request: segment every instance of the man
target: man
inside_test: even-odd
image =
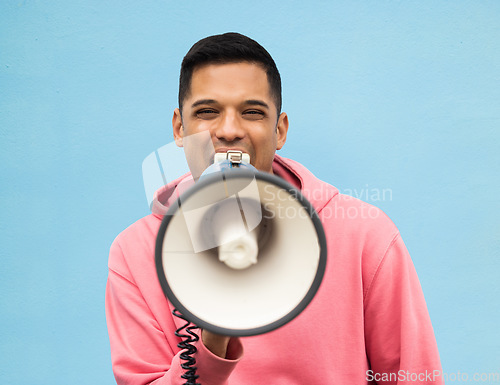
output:
[[[184,58],[181,69],[179,92],[179,108],[175,109],[172,123],[176,144],[184,147],[194,179],[210,164],[213,153],[190,139],[198,134],[207,135],[217,153],[235,149],[249,154],[251,162],[257,169],[277,175],[301,190],[317,211],[325,230],[329,254],[324,279],[316,295],[308,307],[292,321],[277,330],[253,337],[231,338],[202,331],[195,356],[199,384],[298,384],[441,383],[439,357],[432,328],[416,272],[398,231],[392,222],[379,210],[361,201],[339,194],[337,189],[317,179],[302,165],[274,154],[285,144],[289,124],[287,114],[281,111],[281,80],[273,58],[256,42],[240,34],[230,33],[206,38],[196,43]],[[136,222],[117,237],[110,250],[106,310],[114,372],[118,384],[183,384],[179,341],[173,332],[184,323],[171,315],[173,307],[165,298],[156,277],[154,258],[155,240],[163,214],[179,195],[179,187],[185,176],[157,191],[152,214]]]

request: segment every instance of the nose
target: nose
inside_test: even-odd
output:
[[[214,134],[220,140],[224,140],[230,142],[241,139],[245,136],[245,132],[242,123],[238,117],[237,113],[227,112],[219,122],[220,123],[216,126]]]

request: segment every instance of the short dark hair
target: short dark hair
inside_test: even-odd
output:
[[[255,63],[261,66],[266,71],[271,96],[274,100],[279,115],[281,111],[282,104],[281,85],[281,78],[275,62],[269,53],[258,43],[254,40],[248,37],[238,33],[231,32],[207,37],[194,44],[185,56],[182,62],[179,81],[179,92],[178,99],[179,107],[182,111],[182,104],[189,94],[191,83],[192,75],[195,69],[201,66],[209,64],[223,64],[245,62]]]

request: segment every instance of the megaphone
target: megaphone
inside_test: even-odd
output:
[[[155,258],[157,273],[164,294],[186,319],[202,328],[221,335],[232,336],[248,336],[266,333],[284,325],[303,311],[316,294],[324,274],[326,263],[326,239],[321,222],[311,203],[294,187],[279,177],[258,171],[239,157],[239,161],[228,153],[227,167],[216,161],[193,186],[182,194],[176,204],[171,206],[163,219],[157,236]]]

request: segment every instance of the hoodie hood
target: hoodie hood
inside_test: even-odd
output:
[[[286,181],[299,190],[304,196],[313,206],[315,210],[319,213],[328,202],[338,194],[338,190],[334,187],[316,178],[311,172],[298,162],[280,156],[275,153],[273,164],[273,173]],[[151,205],[152,214],[161,220],[170,207],[176,204],[179,197],[195,183],[190,173],[187,173],[157,190]]]

